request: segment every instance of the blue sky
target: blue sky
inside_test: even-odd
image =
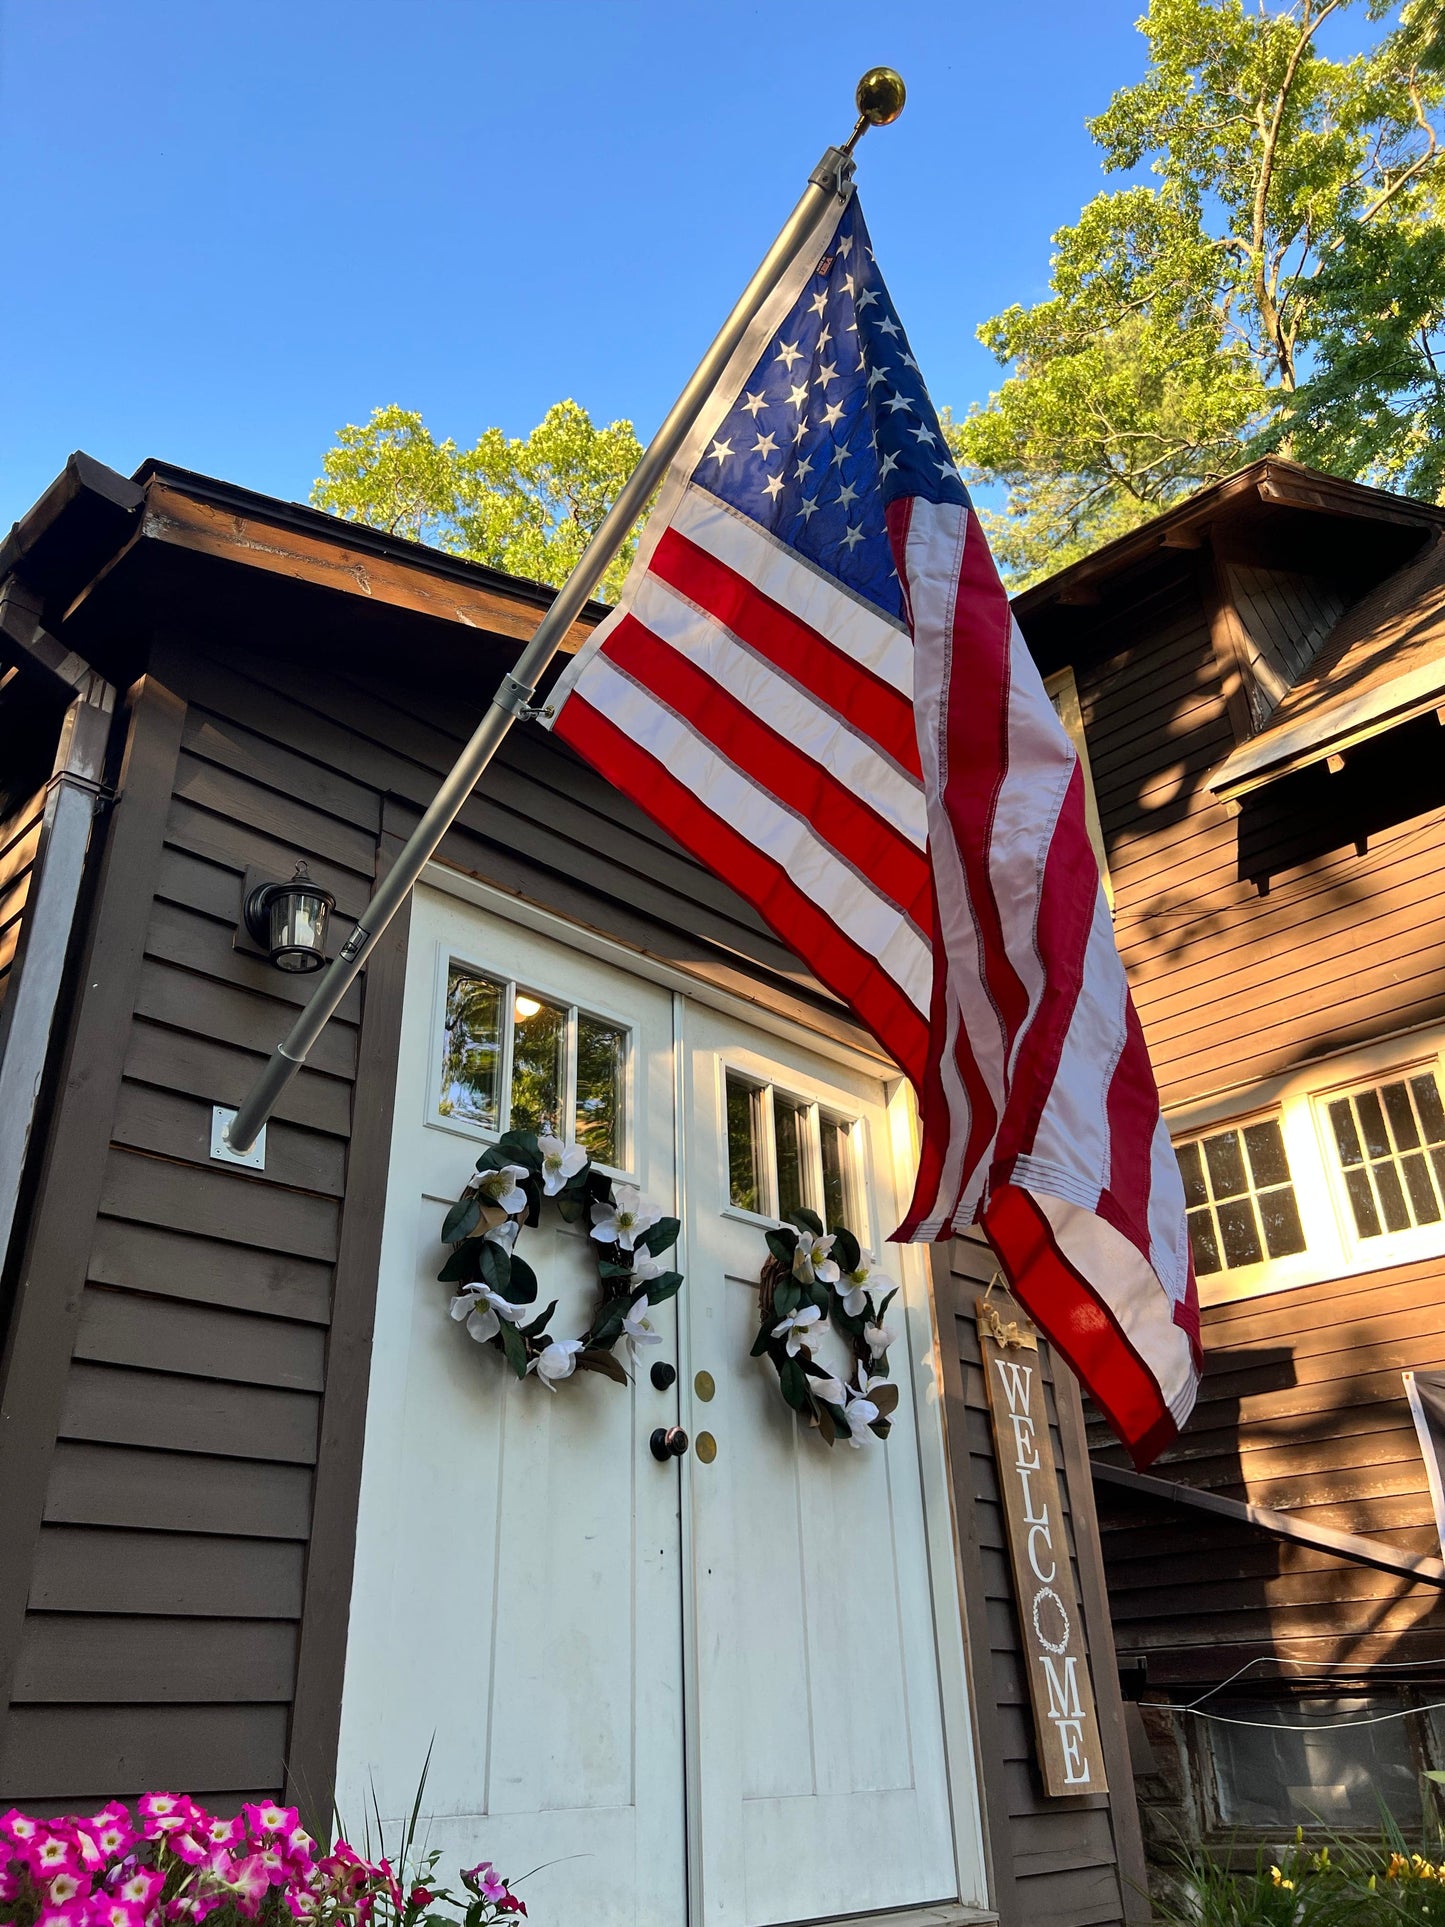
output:
[[[864,139],[858,180],[878,256],[936,402],[962,409],[997,378],[973,328],[1009,301],[1036,299],[1047,283],[1048,235],[1104,183],[1082,121],[1142,70],[1141,0],[769,0],[244,0],[0,0],[0,172],[6,203],[6,295],[0,306],[0,528],[24,511],[76,446],[125,471],[152,454],[285,497],[304,500],[337,427],[390,400],[422,410],[434,432],[468,442],[487,424],[524,434],[553,400],[572,394],[598,417],[655,425],[785,214],[822,148],[849,131],[855,77],[878,60],[898,66],[910,88],[903,120]]]

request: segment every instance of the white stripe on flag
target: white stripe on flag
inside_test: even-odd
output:
[[[819,833],[719,754],[714,745],[603,656],[595,656],[580,696],[642,749],[681,778],[707,809],[786,871],[792,884],[818,906],[853,944],[873,958],[919,1011],[928,1012],[932,973],[932,950],[898,907],[881,896],[820,838]]]
[[[906,629],[813,568],[795,552],[782,546],[755,524],[694,484],[685,491],[671,526],[867,670],[911,700],[913,688],[913,649]]]
[[[921,849],[927,840],[927,820],[921,786],[802,688],[781,675],[722,624],[659,578],[651,575],[638,586],[631,605],[632,615],[653,635],[679,652],[755,715],[857,796],[862,802]]]
[[[1079,1178],[1067,1179],[1066,1173],[1109,1173],[1111,1162],[1111,1136],[1107,1105],[1111,1081],[1125,1042],[1127,984],[1114,947],[1111,915],[1102,888],[1098,886],[1087,947],[1082,986],[1072,1014],[1055,1074],[1030,1152],[1032,1163],[1060,1174],[1048,1188],[1092,1209],[1108,1176],[1086,1197],[1080,1194]]]

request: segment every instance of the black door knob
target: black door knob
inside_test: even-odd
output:
[[[662,1392],[668,1390],[675,1381],[677,1374],[673,1365],[663,1361],[657,1361],[650,1367],[650,1378],[654,1387]]]
[[[689,1442],[687,1432],[677,1427],[666,1428],[660,1427],[652,1432],[649,1443],[651,1452],[655,1459],[662,1463],[673,1457],[680,1457],[687,1451]]]

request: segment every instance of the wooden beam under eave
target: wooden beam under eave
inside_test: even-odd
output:
[[[149,486],[141,537],[381,603],[519,641],[529,641],[544,610],[533,602],[458,581],[400,560],[375,555],[252,516],[238,514],[154,480]],[[577,652],[595,624],[588,618],[574,623],[561,647],[565,655]]]
[[[1209,626],[1211,642],[1236,744],[1244,743],[1254,734],[1254,720],[1248,695],[1249,659],[1249,637],[1234,599],[1232,586],[1213,541],[1199,560],[1199,588]]]

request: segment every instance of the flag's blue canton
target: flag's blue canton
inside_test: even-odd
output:
[[[792,311],[778,328],[693,473],[693,481],[743,513],[850,589],[901,620],[904,605],[884,525],[884,507],[900,495],[959,502],[968,500],[906,338],[877,268],[856,197],[844,212],[831,245]]]

